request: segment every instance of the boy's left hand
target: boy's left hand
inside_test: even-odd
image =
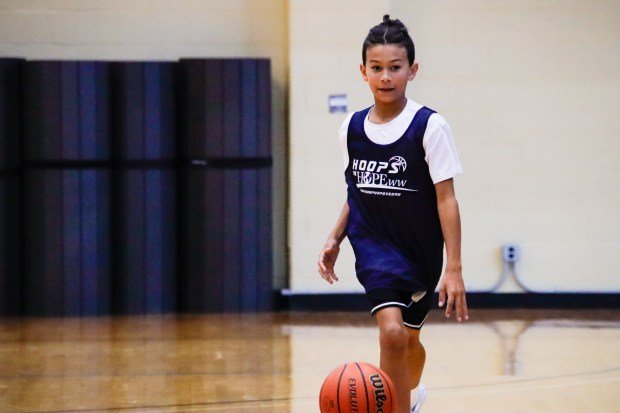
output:
[[[461,270],[447,268],[440,284],[439,293],[439,307],[446,305],[445,314],[448,319],[455,310],[456,313],[456,318],[459,323],[464,320],[468,320],[468,312],[466,298],[466,294]]]

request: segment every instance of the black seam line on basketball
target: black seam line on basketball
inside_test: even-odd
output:
[[[364,385],[365,392],[366,396],[366,403],[367,409],[369,412],[371,411],[369,403],[369,399],[368,390],[366,385],[366,381],[363,373],[361,368],[357,362],[355,362],[356,365],[360,373],[361,379],[362,377],[362,382]]]
[[[153,408],[168,408],[191,407],[212,406],[238,404],[248,404],[268,402],[286,402],[296,399],[291,397],[285,398],[262,399],[248,400],[240,400],[236,401],[230,400],[214,402],[204,402],[181,404],[172,404],[152,405],[134,406],[116,407],[94,408],[63,410],[29,410],[28,413],[59,413],[82,412],[114,411],[129,411]]]
[[[385,383],[385,387],[387,388],[390,395],[390,404],[393,405],[394,403],[394,399],[392,396],[391,390],[387,383],[389,383],[388,382],[386,378],[386,374],[379,372],[380,375],[383,379]]]
[[[338,412],[341,412],[340,405],[340,399],[339,395],[340,391],[340,385],[342,377],[346,368],[348,364],[346,363],[345,363],[339,377],[336,390],[337,402],[338,408]]]

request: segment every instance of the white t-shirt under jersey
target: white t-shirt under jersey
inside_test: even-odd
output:
[[[462,168],[450,128],[446,120],[440,115],[435,113],[430,116],[423,139],[423,145],[425,152],[425,159],[429,167],[431,177],[434,184],[449,179],[462,172]],[[386,124],[377,124],[370,122],[367,115],[364,121],[364,129],[369,139],[374,143],[384,145],[394,142],[403,136],[417,112],[423,106],[408,98],[406,106],[398,116]],[[344,169],[348,167],[349,159],[347,141],[348,128],[353,112],[346,117],[339,131],[340,142],[344,158]]]

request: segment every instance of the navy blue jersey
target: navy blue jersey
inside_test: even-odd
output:
[[[425,157],[423,139],[429,117],[435,112],[423,106],[417,113],[403,136],[391,144],[383,145],[372,142],[364,132],[364,121],[370,108],[354,113],[349,124],[347,140],[349,163],[345,171],[348,193],[349,216],[347,226],[347,235],[355,253],[357,277],[368,293],[376,289],[386,289],[415,292],[434,290],[440,277],[443,259],[443,237],[437,207],[436,193]]]

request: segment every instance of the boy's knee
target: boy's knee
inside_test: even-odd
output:
[[[383,326],[380,330],[380,341],[381,347],[385,349],[396,350],[404,350],[408,346],[409,338],[408,334],[404,327],[399,325],[395,323],[390,323],[389,325]]]
[[[408,329],[408,342],[410,347],[413,347],[421,345],[421,343],[419,337],[419,330]]]

